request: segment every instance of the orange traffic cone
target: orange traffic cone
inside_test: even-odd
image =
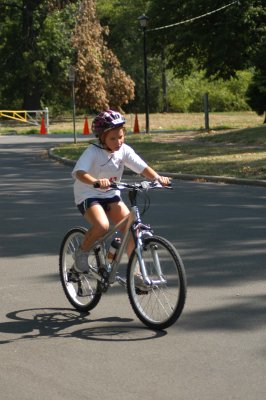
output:
[[[136,133],[140,133],[139,125],[138,120],[137,114],[135,114],[135,119],[134,128],[133,132]]]
[[[88,119],[86,116],[85,118],[83,131],[83,135],[87,135],[90,134],[88,123]]]
[[[41,121],[40,134],[46,134],[47,132],[45,125],[44,117],[42,117]]]

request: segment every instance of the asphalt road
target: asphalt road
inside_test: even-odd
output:
[[[67,229],[74,225],[82,225],[83,221],[73,204],[71,169],[45,157],[44,150],[62,140],[46,135],[33,137],[11,136],[0,136],[0,210],[1,214],[0,231],[1,310],[0,315],[1,400],[46,400],[121,399],[238,400],[263,400],[266,392],[266,237],[265,233],[266,219],[266,189],[246,186],[175,181],[173,192],[152,193],[152,205],[146,216],[146,221],[151,222],[158,233],[174,242],[184,260],[188,279],[188,298],[183,314],[176,324],[164,332],[154,332],[147,329],[136,319],[123,288],[114,286],[89,315],[83,315],[72,309],[64,296],[58,277],[58,253],[62,237]]]

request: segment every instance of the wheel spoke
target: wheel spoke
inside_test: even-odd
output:
[[[59,269],[61,282],[66,296],[70,303],[77,309],[81,311],[86,311],[90,310],[96,306],[101,298],[101,294],[98,281],[90,274],[82,275],[84,274],[77,274],[73,269],[74,267],[75,251],[82,241],[86,231],[84,228],[74,228],[66,234],[63,240],[60,251]],[[89,264],[97,267],[97,262],[93,253],[89,258]],[[69,278],[73,273],[73,279]]]
[[[136,291],[134,276],[137,272],[137,255],[133,253],[130,259],[128,271],[128,291],[131,304],[136,314],[147,326],[159,329],[163,329],[169,326],[175,322],[181,314],[185,301],[186,289],[185,274],[183,265],[180,257],[172,245],[166,240],[160,237],[154,236],[146,239],[144,249],[142,253],[143,259],[147,274],[150,280],[155,282],[154,286],[147,286],[146,293],[144,287],[140,292]],[[160,286],[160,278],[158,275],[158,264],[160,267],[160,274],[164,277],[165,281]]]

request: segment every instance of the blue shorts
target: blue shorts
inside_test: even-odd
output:
[[[91,207],[93,205],[98,204],[102,206],[105,212],[110,210],[110,203],[118,202],[122,201],[121,200],[120,196],[116,196],[118,195],[115,196],[111,198],[89,198],[85,200],[81,203],[77,205],[78,208],[82,215],[84,215],[87,209]]]

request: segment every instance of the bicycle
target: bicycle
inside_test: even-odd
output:
[[[150,225],[144,224],[141,219],[141,214],[137,202],[137,193],[146,193],[151,189],[160,189],[173,187],[164,187],[157,182],[150,182],[144,181],[140,183],[112,183],[110,187],[122,190],[127,190],[130,203],[130,214],[116,225],[110,228],[106,235],[95,243],[93,249],[88,256],[89,272],[80,274],[74,271],[74,252],[80,244],[87,229],[83,227],[74,227],[65,234],[60,248],[59,267],[60,278],[64,292],[69,302],[79,311],[87,312],[95,308],[104,293],[116,282],[126,287],[130,303],[137,317],[148,327],[154,329],[164,329],[175,323],[181,314],[185,303],[186,295],[186,278],[184,266],[179,254],[173,245],[165,238],[155,235]],[[129,258],[126,273],[126,279],[122,278],[118,272],[119,265],[128,243],[130,235],[133,235],[135,247]],[[126,228],[122,237],[118,241],[118,247],[112,262],[108,262],[108,245],[122,224],[126,224]]]

